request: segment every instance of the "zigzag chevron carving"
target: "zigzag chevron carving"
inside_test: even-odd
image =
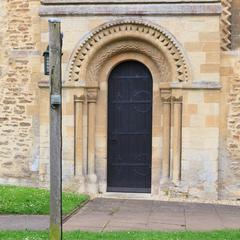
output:
[[[222,0],[222,10],[220,26],[221,28],[221,48],[223,51],[227,51],[231,49],[231,16],[232,16],[231,12],[232,0]]]
[[[130,19],[132,20],[120,20],[108,23],[101,26],[86,37],[76,50],[73,56],[69,71],[69,81],[75,82],[79,80],[79,74],[84,63],[84,61],[99,42],[107,41],[108,37],[112,35],[122,33],[123,37],[125,33],[139,34],[139,38],[143,35],[158,44],[160,48],[164,49],[167,52],[174,63],[177,75],[177,81],[182,82],[187,82],[189,79],[189,67],[185,56],[181,46],[171,34],[161,27],[153,24],[146,21],[136,20]]]

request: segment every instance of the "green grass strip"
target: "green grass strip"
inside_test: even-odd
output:
[[[8,186],[0,186],[0,214],[27,214],[31,215],[35,214],[38,215],[42,215],[49,214],[49,198],[50,194],[48,190],[42,189],[24,187]],[[76,208],[89,199],[88,195],[69,193],[63,193],[63,213],[64,215],[69,213]]]
[[[222,231],[200,232],[190,232],[186,231],[184,232],[129,232],[107,232],[103,233],[85,232],[76,231],[72,232],[65,232],[63,238],[65,240],[240,240],[240,230],[224,230]],[[12,232],[8,231],[4,231],[0,233],[0,239],[3,240],[44,240],[48,239],[48,232],[16,231]]]

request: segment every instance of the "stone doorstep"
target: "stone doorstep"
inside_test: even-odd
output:
[[[125,201],[130,199],[133,200],[142,200],[144,201],[149,200],[153,200],[151,194],[145,193],[125,193],[111,192],[107,192],[98,196],[98,199],[107,199],[107,201],[111,201],[113,199],[117,199],[117,201],[120,197],[122,201],[119,203],[125,202]]]

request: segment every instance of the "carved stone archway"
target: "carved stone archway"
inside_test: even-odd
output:
[[[161,27],[149,22],[145,21],[131,19],[132,20],[119,20],[104,24],[100,26],[82,39],[73,52],[69,65],[64,85],[70,91],[74,92],[74,120],[75,125],[74,140],[75,145],[74,150],[74,154],[76,166],[76,174],[85,184],[88,193],[106,192],[107,140],[107,109],[108,103],[107,92],[108,86],[107,82],[109,74],[114,67],[122,61],[131,60],[135,60],[144,63],[151,73],[153,78],[153,112],[152,127],[153,131],[152,140],[152,194],[158,194],[159,186],[160,172],[162,171],[162,176],[169,179],[171,170],[169,165],[170,147],[170,140],[171,136],[166,133],[162,133],[162,125],[170,131],[170,118],[175,121],[173,132],[176,140],[173,145],[173,150],[175,153],[174,174],[174,180],[179,181],[180,171],[176,166],[179,166],[181,153],[180,148],[181,142],[180,135],[181,131],[182,97],[178,93],[173,93],[171,87],[171,83],[191,83],[191,78],[190,69],[187,58],[182,47],[177,41],[171,33]],[[160,82],[167,86],[163,93],[159,91]],[[69,94],[67,99],[73,99]],[[172,106],[173,111],[169,111]],[[174,118],[172,116],[174,110]]]
[[[78,85],[80,82],[95,81],[99,70],[104,61],[108,60],[116,54],[127,52],[135,52],[150,56],[152,60],[158,67],[162,77],[161,81],[176,82],[191,82],[191,77],[190,70],[187,58],[182,47],[171,33],[158,25],[145,21],[130,19],[132,20],[119,20],[104,24],[98,27],[86,36],[80,42],[71,56],[68,72],[68,76],[65,82],[65,85]]]

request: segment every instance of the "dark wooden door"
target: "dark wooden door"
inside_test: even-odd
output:
[[[151,192],[151,161],[152,139],[152,76],[146,66],[139,62],[135,61],[128,61],[118,64],[112,71],[109,77],[108,86],[108,158],[107,181],[107,190],[117,192]]]

